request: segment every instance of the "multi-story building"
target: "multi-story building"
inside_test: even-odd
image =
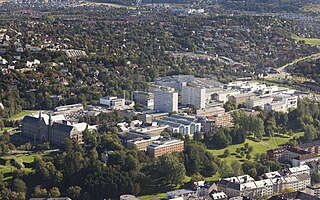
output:
[[[223,91],[217,92],[212,95],[212,98],[217,101],[220,102],[225,103],[230,99],[228,98],[234,95],[239,94],[241,93],[239,91],[231,90],[225,90]]]
[[[184,135],[191,135],[195,133],[196,132],[200,132],[201,130],[201,123],[194,117],[183,115],[173,114],[175,115],[173,115],[159,119],[154,120],[154,122],[156,122],[161,125],[167,125],[170,127],[166,129],[169,130],[170,130],[171,133],[180,133]]]
[[[296,167],[292,167],[288,169],[288,170],[291,175],[295,175],[306,174],[310,175],[310,167],[307,165],[303,165]]]
[[[281,155],[289,148],[286,146],[282,147],[281,147],[274,149],[268,150],[267,153],[268,159],[279,159],[283,156]]]
[[[76,112],[80,110],[83,110],[84,108],[82,104],[81,103],[79,104],[74,104],[62,106],[59,106],[54,109],[55,112]]]
[[[144,108],[152,110],[154,109],[154,94],[150,92],[140,91],[133,91],[132,94],[132,100],[144,106]]]
[[[267,112],[275,111],[276,112],[287,112],[287,106],[285,102],[283,101],[275,101],[277,102],[266,103],[264,106],[264,110]]]
[[[259,98],[261,97],[257,97],[255,98],[250,98],[246,100],[246,104],[248,109],[252,109],[259,106],[259,107],[264,108],[264,105],[268,103],[271,103],[273,101],[273,97],[265,97]]]
[[[82,132],[87,129],[88,130],[92,130],[96,128],[94,126],[90,126],[85,123],[72,124],[66,121],[63,115],[54,115],[54,116],[43,114],[42,115],[40,111],[39,117],[25,116],[22,121],[22,136],[32,139],[35,143],[50,142],[57,145],[63,144],[66,140],[73,139],[77,140],[79,143],[83,143],[82,136]]]
[[[192,86],[182,86],[182,102],[180,102],[184,105],[190,105],[194,106],[199,109],[201,109],[205,108],[206,100],[206,89],[204,88]]]
[[[307,185],[306,192],[306,193],[312,195],[312,196],[316,196],[316,197],[320,198],[320,184],[314,184],[316,185],[308,186]]]
[[[295,147],[298,149],[299,149],[310,152],[311,153],[320,154],[320,140],[318,140],[313,142],[300,144],[297,146]]]
[[[171,76],[161,77],[156,80],[155,81],[155,85],[163,86],[165,87],[169,87],[173,88],[178,91],[181,91],[183,85],[185,85],[190,82],[194,80],[195,77],[192,75],[173,75],[175,76]]]
[[[178,94],[173,88],[165,87],[161,87],[161,88],[154,91],[154,109],[155,111],[164,112],[177,112],[178,110]]]
[[[210,108],[200,109],[196,111],[196,115],[199,117],[205,117],[217,115],[226,113],[225,112],[225,109],[223,107],[217,106],[219,107],[214,107]]]
[[[257,97],[256,96],[256,94],[254,93],[240,93],[242,94],[237,94],[233,95],[228,98],[229,102],[235,105],[244,104],[245,104],[248,99],[251,98]]]
[[[232,127],[233,125],[233,118],[231,114],[229,113],[225,113],[223,114],[215,115],[210,117],[206,117],[210,120],[213,120],[213,124],[211,124],[215,127]]]
[[[108,106],[110,108],[120,108],[125,106],[125,99],[121,99],[116,97],[107,97],[109,96],[100,98],[100,104],[103,105]]]
[[[184,141],[178,139],[166,137],[161,137],[148,146],[147,147],[147,154],[152,158],[159,157],[159,156],[175,152],[182,152],[184,149]]]
[[[307,174],[304,173],[296,175],[292,175],[282,176],[277,172],[275,173],[271,172],[265,175],[264,174],[265,179],[260,180],[256,181],[254,179],[247,175],[242,176],[223,179],[218,182],[218,190],[222,191],[226,193],[228,197],[232,197],[243,196],[254,198],[255,197],[269,197],[273,194],[280,193],[288,189],[292,189],[290,190],[297,191],[304,190],[306,187],[311,185],[311,177]]]
[[[301,155],[296,157],[292,159],[292,166],[295,167],[296,167],[306,164],[306,163],[317,162],[320,160],[320,157],[316,154],[307,154],[305,155]]]
[[[160,137],[146,137],[148,138],[144,137],[146,138],[136,138],[129,140],[127,140],[127,148],[135,148],[139,151],[146,151],[148,146],[158,139]]]

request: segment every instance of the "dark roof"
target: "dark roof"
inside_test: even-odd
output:
[[[222,180],[218,182],[218,185],[223,186],[237,190],[240,190],[240,185],[239,183],[235,183],[227,180]]]
[[[268,199],[271,200],[289,200],[293,199],[310,200],[320,200],[320,198],[301,192],[291,192],[293,193],[289,193],[281,195],[274,196]]]
[[[295,148],[290,148],[286,150],[288,151],[302,155],[311,154],[309,152]]]
[[[30,116],[26,116],[23,118],[23,122],[26,123],[35,123],[39,122],[39,118],[37,117]]]
[[[297,175],[297,178],[301,180],[306,180],[310,179],[310,176],[307,174],[299,174],[301,175]]]
[[[70,133],[74,127],[70,125],[62,124],[58,123],[54,123],[52,127],[53,130],[61,131],[62,132],[66,132]]]
[[[307,148],[311,147],[320,146],[320,140],[318,140],[313,142],[301,144],[298,146],[302,148]]]

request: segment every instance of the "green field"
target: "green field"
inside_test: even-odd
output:
[[[160,194],[150,195],[140,196],[139,199],[144,200],[150,200],[154,198],[165,198],[166,197],[166,193],[158,193]]]
[[[291,38],[297,41],[303,41],[307,44],[314,45],[320,45],[320,39],[316,38],[307,38],[299,37],[295,35],[294,34]]]
[[[31,115],[33,112],[34,111],[27,110],[23,110],[23,111],[9,118],[9,120],[17,120],[27,115]]]
[[[34,158],[38,156],[42,156],[46,154],[47,153],[41,154],[36,153],[34,154],[29,154],[31,155],[26,154],[22,154],[5,156],[0,157],[0,162],[1,160],[0,167],[0,172],[2,172],[4,176],[4,180],[10,180],[12,177],[12,172],[16,171],[17,169],[17,168],[11,165],[10,160],[14,158],[18,158],[22,160],[25,166],[24,171],[28,173],[34,172],[34,169],[29,165],[32,164],[34,162]],[[27,166],[28,164],[29,166],[29,167]]]
[[[277,136],[276,136],[271,139],[264,139],[263,141],[257,142],[247,139],[246,140],[244,144],[231,145],[224,149],[216,150],[207,150],[215,156],[219,156],[223,155],[224,151],[227,149],[229,150],[230,154],[231,155],[223,159],[226,159],[228,163],[230,163],[234,160],[238,160],[238,161],[242,162],[246,160],[245,157],[241,158],[237,158],[236,155],[232,155],[232,154],[236,154],[236,149],[239,148],[243,147],[245,143],[248,143],[250,147],[251,145],[253,148],[253,152],[251,152],[251,159],[254,159],[254,155],[258,153],[260,154],[262,153],[266,153],[267,150],[273,149],[288,142],[291,138],[303,136],[303,135],[302,131],[301,133],[295,133],[293,137]]]

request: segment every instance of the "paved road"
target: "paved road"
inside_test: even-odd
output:
[[[289,66],[291,66],[301,61],[308,60],[312,60],[320,58],[320,53],[315,53],[317,54],[313,54],[305,57],[299,58],[290,63],[288,63],[276,69],[280,74],[286,71],[284,70]]]

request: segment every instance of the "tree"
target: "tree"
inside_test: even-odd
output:
[[[317,137],[317,132],[316,128],[312,125],[306,125],[305,130],[304,136],[304,140],[305,142],[309,142],[314,141]]]
[[[54,187],[50,189],[49,194],[50,197],[60,197],[61,194],[59,188],[55,187]]]
[[[171,154],[167,154],[159,157],[150,165],[146,166],[144,170],[146,172],[145,173],[154,184],[159,186],[170,187],[178,185],[182,183],[185,177],[186,170],[183,164],[179,162],[179,161],[175,156]]]
[[[34,190],[34,191],[32,195],[33,197],[42,198],[47,197],[47,190],[40,185],[39,185],[35,187]]]
[[[233,175],[233,172],[230,166],[226,161],[227,160],[222,160],[224,161],[221,161],[218,172],[219,172],[219,173],[221,177],[221,178],[225,178],[230,177]]]
[[[14,180],[12,184],[12,190],[18,192],[26,193],[27,191],[27,187],[26,183],[22,180],[18,178],[14,179]]]
[[[320,183],[320,173],[318,172],[313,172],[312,174],[311,172],[311,177],[312,183]]]
[[[241,163],[239,161],[235,160],[231,162],[231,165],[230,165],[233,172],[233,176],[238,176],[243,174],[242,167],[241,168]]]
[[[227,149],[226,149],[223,154],[224,159],[225,158],[229,156],[230,154],[229,150]]]
[[[81,193],[81,187],[77,186],[70,186],[67,190],[67,195],[72,199],[78,199],[80,197]]]

